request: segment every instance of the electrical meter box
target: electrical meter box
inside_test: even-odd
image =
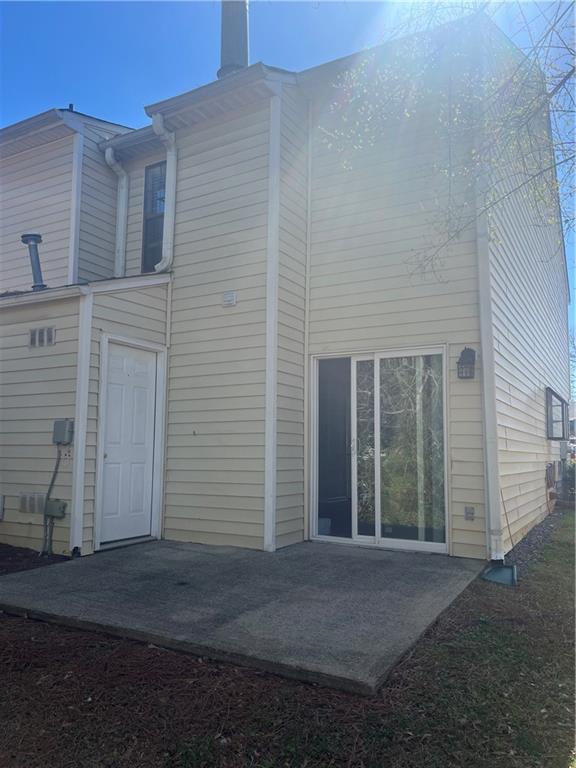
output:
[[[45,509],[45,513],[46,517],[50,517],[60,519],[64,518],[65,516],[67,506],[67,502],[63,501],[59,499],[50,499],[46,501]]]
[[[69,445],[73,442],[74,426],[74,419],[64,418],[66,419],[58,419],[54,420],[52,442],[56,445]]]

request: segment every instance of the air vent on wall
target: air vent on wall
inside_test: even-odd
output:
[[[45,493],[20,493],[20,512],[24,514],[42,514],[44,510],[45,497]]]
[[[54,327],[38,327],[30,330],[29,346],[32,348],[44,347],[54,345],[56,333]]]

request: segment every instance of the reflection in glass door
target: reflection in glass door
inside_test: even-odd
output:
[[[436,354],[379,359],[380,462],[380,489],[381,538],[440,543],[445,543],[443,374],[442,355]]]
[[[415,547],[443,548],[446,540],[445,522],[443,376],[443,361],[441,353],[395,357],[376,355],[366,358],[353,358],[352,372],[352,537],[392,545],[396,542],[414,542]]]

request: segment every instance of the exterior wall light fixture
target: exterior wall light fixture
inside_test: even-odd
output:
[[[475,367],[476,351],[466,346],[462,351],[457,362],[458,379],[473,379],[475,375]]]

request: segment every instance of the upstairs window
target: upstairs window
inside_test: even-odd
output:
[[[146,167],[145,172],[143,229],[142,273],[153,272],[155,266],[162,259],[162,247],[165,201],[166,162],[162,162]]]
[[[546,416],[547,438],[551,440],[566,440],[568,437],[568,403],[550,388],[546,387]]]

